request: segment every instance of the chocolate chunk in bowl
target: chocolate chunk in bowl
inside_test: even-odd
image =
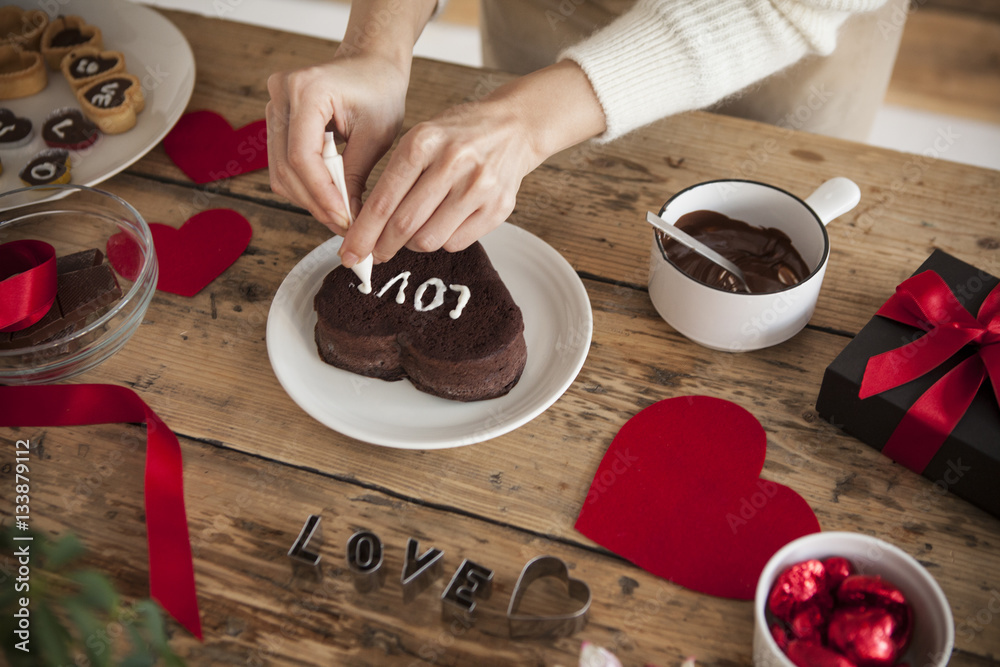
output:
[[[105,263],[103,253],[95,248],[57,258],[57,290],[55,302],[43,318],[31,326],[11,332],[0,332],[0,349],[12,349],[28,347],[65,337],[79,330],[102,315],[121,298],[122,293],[110,264]]]
[[[113,194],[83,186],[68,185],[24,188],[0,195],[0,244],[30,239],[46,242],[53,247],[57,260],[58,289],[55,303],[42,319],[31,326],[17,331],[0,333],[0,384],[30,384],[47,383],[75,376],[100,364],[122,348],[138,327],[155,291],[158,269],[150,229],[140,214],[129,204]],[[133,238],[140,253],[140,268],[133,281],[116,274],[103,256],[108,238],[117,233],[124,233]]]

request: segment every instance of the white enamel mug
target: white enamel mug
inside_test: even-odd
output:
[[[842,176],[825,182],[805,200],[768,184],[743,180],[719,180],[697,184],[674,195],[661,209],[659,216],[672,225],[684,214],[699,210],[711,210],[756,227],[772,227],[785,232],[811,272],[798,283],[776,292],[756,294],[734,293],[702,283],[680,270],[667,258],[658,233],[654,230],[649,279],[649,295],[656,309],[666,322],[692,341],[713,349],[736,352],[759,349],[781,343],[799,332],[812,317],[828,261],[831,246],[825,224],[855,207],[860,200],[860,190],[855,183]]]

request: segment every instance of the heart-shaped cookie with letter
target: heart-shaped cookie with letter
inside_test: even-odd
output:
[[[84,87],[101,77],[126,71],[125,56],[121,51],[102,51],[98,48],[90,46],[73,49],[63,58],[60,68],[64,77],[74,90]]]
[[[138,114],[145,108],[145,98],[139,80],[131,74],[120,72],[102,75],[76,91],[77,98],[85,115],[98,126],[101,131],[107,134],[117,134],[125,132],[135,126]]]
[[[603,458],[576,523],[577,531],[652,573],[697,591],[728,598],[752,599],[759,575],[770,556],[791,540],[821,529],[810,506],[793,489],[759,477],[766,455],[766,434],[755,417],[737,404],[713,397],[691,396],[662,400],[639,412],[622,427]]]
[[[481,245],[477,243],[462,251],[422,253],[401,249],[392,260],[373,266],[370,294],[363,294],[358,277],[341,265],[328,274],[313,301],[316,312],[315,338],[321,359],[327,363],[357,374],[393,381],[408,378],[417,389],[440,397],[464,401],[482,400],[506,395],[519,379],[527,357],[522,314]]]
[[[13,148],[23,146],[30,143],[34,135],[33,128],[33,124],[30,119],[24,117],[20,117],[10,110],[6,108],[0,108],[0,148]]]

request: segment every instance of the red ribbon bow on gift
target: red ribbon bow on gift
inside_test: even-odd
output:
[[[50,244],[35,240],[19,240],[0,245],[0,332],[18,331],[35,323],[45,316],[55,301],[57,289],[57,277],[55,251]]]
[[[961,304],[941,277],[935,271],[925,271],[906,280],[898,286],[895,293],[879,310],[877,314],[926,331],[924,335],[901,347],[872,357],[867,363],[859,395],[863,399],[912,381],[937,367],[968,344],[977,345],[976,354],[960,362],[923,393],[905,414],[881,452],[917,473],[922,473],[940,447],[961,419],[988,375],[1000,403],[1000,285],[993,289],[981,306],[977,317],[973,317]]]

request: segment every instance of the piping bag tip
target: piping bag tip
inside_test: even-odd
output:
[[[362,284],[357,287],[362,294],[370,294],[372,290],[371,278],[373,263],[373,256],[370,254],[354,265],[351,269],[361,281]]]
[[[338,153],[333,132],[327,130],[324,134],[324,144],[322,154],[323,161],[334,183],[341,195],[347,211],[349,225],[354,223],[346,187],[342,156]],[[374,257],[370,254],[353,266],[352,270],[362,282],[358,289],[364,294],[368,294],[372,292],[371,281],[371,275]]]

